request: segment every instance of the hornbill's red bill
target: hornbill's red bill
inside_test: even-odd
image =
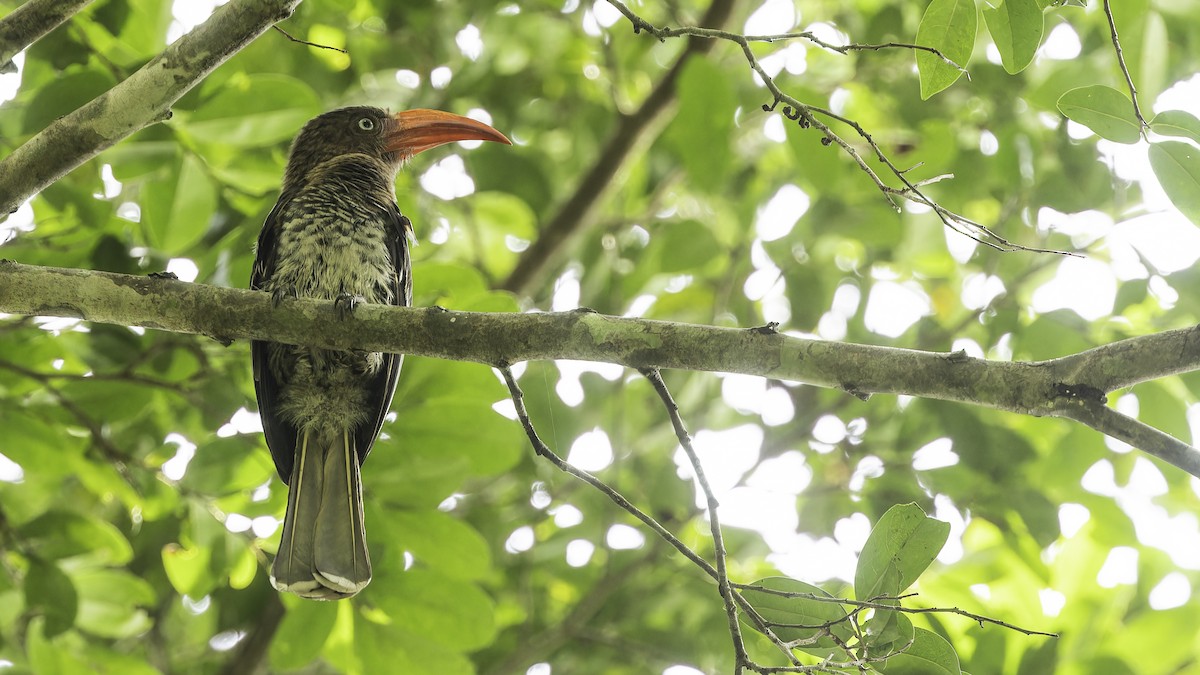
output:
[[[276,305],[288,296],[333,300],[340,316],[348,317],[359,302],[409,306],[412,286],[408,239],[412,225],[397,207],[394,184],[396,173],[406,158],[453,141],[480,140],[509,143],[506,137],[485,123],[435,110],[410,110],[393,115],[374,107],[350,107],[323,114],[306,124],[292,145],[281,193],[260,234],[250,288],[270,292]],[[281,479],[290,486],[280,549],[271,570],[271,582],[279,590],[318,600],[352,597],[370,582],[371,572],[363,522],[360,470],[379,432],[395,389],[403,355],[355,351],[345,352],[256,341],[252,345],[254,383],[266,439]]]

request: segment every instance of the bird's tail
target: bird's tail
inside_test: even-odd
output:
[[[331,438],[315,432],[302,432],[298,438],[280,547],[271,571],[271,582],[276,589],[312,599],[332,600],[354,596],[371,581],[371,568],[365,538],[359,464],[353,434],[346,432]]]

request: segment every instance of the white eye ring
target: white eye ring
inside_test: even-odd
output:
[[[363,117],[358,120],[357,124],[358,128],[364,131],[371,131],[375,130],[376,126],[376,121],[369,117]]]

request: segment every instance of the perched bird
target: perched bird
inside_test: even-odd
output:
[[[396,204],[394,180],[404,160],[442,144],[463,140],[510,141],[490,126],[468,118],[433,110],[410,110],[393,115],[374,107],[349,107],[324,114],[308,122],[292,144],[279,199],[266,219],[258,241],[250,288],[270,292],[276,305],[289,296],[332,300],[339,315],[346,319],[360,302],[410,306],[412,285],[408,239],[412,226]],[[266,440],[281,478],[290,487],[281,543],[270,574],[274,588],[317,600],[352,597],[370,582],[372,572],[365,540],[360,469],[378,435],[396,386],[403,355],[354,351],[337,351],[256,341],[252,343],[253,374]]]

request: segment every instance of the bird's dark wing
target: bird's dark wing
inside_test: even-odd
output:
[[[387,415],[396,386],[404,355],[387,353],[383,355],[382,367],[369,386],[368,401],[372,414],[355,429],[356,450],[361,464],[366,459]],[[410,306],[412,301],[412,283],[409,247],[409,236],[412,226],[408,218],[401,214],[397,205],[392,203],[388,212],[388,233],[387,240],[389,255],[395,270],[391,280],[391,296],[395,305]]]
[[[280,409],[279,400],[281,386],[268,367],[269,351],[282,346],[262,341],[252,341],[252,368],[257,400],[266,440],[279,474],[285,484],[291,479],[297,435],[295,426],[286,423]],[[286,198],[282,195],[267,217],[258,239],[255,261],[249,287],[254,290],[263,290],[275,270],[277,247],[276,236],[279,230],[277,219]]]

